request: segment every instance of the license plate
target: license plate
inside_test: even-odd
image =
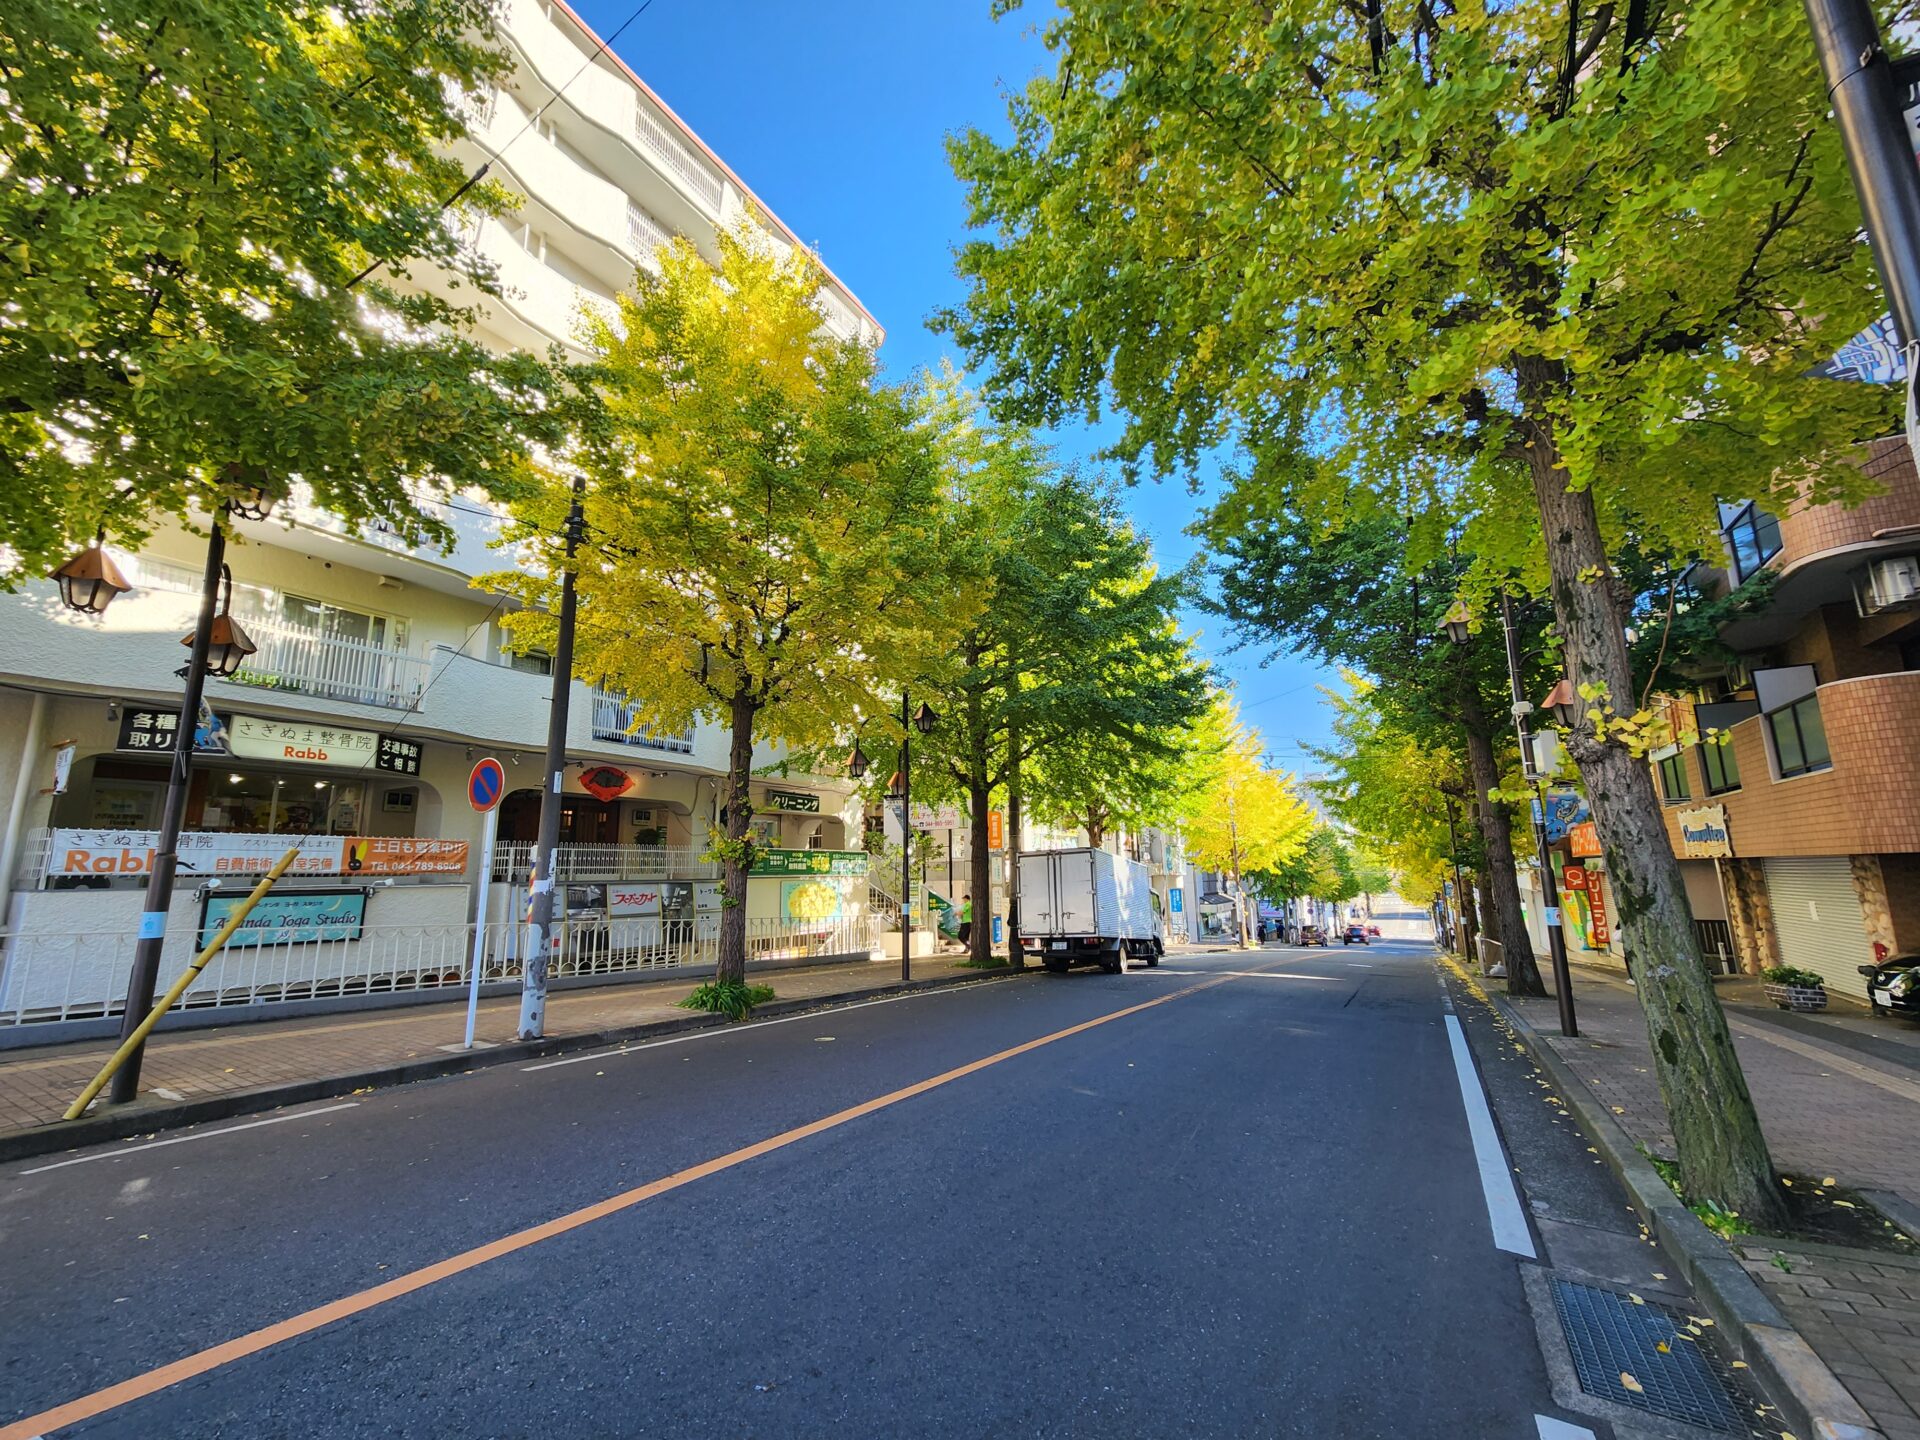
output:
[[[1051,950],[1062,951],[1068,949],[1068,942],[1061,940],[1057,940],[1050,943],[1049,947]]]
[[[1890,1008],[1894,1005],[1894,998],[1890,990],[1875,987],[1873,994],[1877,1002]]]

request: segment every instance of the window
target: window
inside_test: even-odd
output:
[[[1719,741],[1708,739],[1702,742],[1701,753],[1708,794],[1718,794],[1740,788],[1741,782],[1737,763],[1730,738]]]
[[[1831,759],[1817,696],[1810,695],[1765,716],[1772,739],[1780,778],[1784,779],[1831,767]]]
[[[1736,582],[1744,582],[1766,564],[1782,547],[1778,519],[1749,502],[1738,507],[1723,507],[1723,534],[1732,559]]]
[[[407,640],[407,622],[289,594],[282,594],[281,599],[281,619],[332,640],[344,640],[381,647],[405,648]]]
[[[1662,794],[1669,804],[1690,798],[1684,752],[1677,751],[1657,761],[1657,767],[1660,777]]]
[[[524,652],[503,649],[503,656],[510,669],[549,677],[552,673],[552,658],[546,651],[530,649]]]

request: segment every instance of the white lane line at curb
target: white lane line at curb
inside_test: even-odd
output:
[[[264,1126],[305,1119],[358,1107],[359,1102],[344,1102],[339,1104],[282,1115],[214,1130],[201,1132],[94,1153],[20,1171],[22,1177],[98,1160],[117,1159],[151,1149],[231,1134]]]
[[[863,1002],[827,1006],[824,1001],[821,1010],[757,1021],[744,1026],[722,1026],[656,1040],[637,1042],[611,1050],[553,1060],[519,1067],[522,1074],[591,1061],[602,1061],[647,1050],[724,1036],[750,1034],[773,1026],[805,1020],[823,1023],[828,1014],[909,1000],[924,999],[961,993],[979,987],[971,985],[889,996]]]
[[[1596,1440],[1594,1432],[1584,1427],[1543,1415],[1535,1414],[1539,1440]]]
[[[1457,1016],[1449,1012],[1444,1018],[1476,1160],[1494,1242],[1502,1250],[1531,1260],[1537,1257],[1507,1161],[1492,1120],[1488,1104]]]

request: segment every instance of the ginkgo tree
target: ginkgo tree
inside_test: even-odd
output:
[[[875,356],[857,341],[833,339],[823,327],[821,266],[802,249],[781,255],[748,223],[720,235],[717,267],[684,238],[660,250],[658,275],[642,269],[613,317],[586,321],[595,361],[572,462],[582,480],[586,539],[579,556],[576,672],[626,696],[638,724],[673,732],[703,718],[726,728],[728,752],[722,798],[724,835],[711,849],[725,863],[717,985],[744,983],[747,886],[754,857],[749,790],[757,741],[821,752],[839,744],[866,715],[882,725],[903,681],[938,669],[978,604],[978,579],[965,568],[972,550],[957,525],[942,437],[911,392],[879,383]],[[489,576],[485,583],[526,603],[504,622],[522,644],[549,644],[570,477],[555,471],[552,485],[520,507],[517,539],[549,548],[549,568]]]
[[[1882,310],[1822,80],[1797,7],[1749,0],[1566,7],[1547,0],[1200,0],[1160,7],[1119,0],[1062,0],[1043,31],[1057,66],[1011,99],[1011,138],[966,133],[950,149],[984,235],[960,254],[969,293],[946,317],[1006,415],[1036,425],[1117,406],[1125,420],[1119,453],[1156,473],[1193,469],[1230,441],[1271,462],[1309,450],[1323,461],[1322,506],[1452,515],[1465,524],[1477,618],[1508,585],[1547,594],[1582,717],[1567,744],[1590,797],[1632,949],[1650,1038],[1686,1190],[1764,1222],[1780,1218],[1783,1203],[1740,1067],[1704,968],[1636,728],[1612,723],[1636,712],[1614,551],[1629,533],[1652,551],[1713,554],[1719,500],[1847,499],[1872,490],[1843,447],[1885,429],[1892,412],[1886,395],[1809,378],[1808,368]]]
[[[377,519],[408,542],[447,533],[418,499],[422,489],[513,490],[527,445],[556,440],[547,401],[557,384],[548,360],[525,354],[496,356],[465,334],[476,307],[499,289],[491,266],[462,241],[457,219],[499,212],[512,198],[493,182],[473,183],[448,149],[468,125],[462,97],[483,91],[509,69],[488,0],[337,0],[330,5],[281,0],[10,0],[0,21],[0,530],[0,588],[45,570],[98,531],[136,545],[164,515],[188,520],[227,499],[232,466],[280,487],[299,479],[317,503],[350,520]],[[438,273],[435,288],[392,283],[414,270]]]
[[[1200,725],[1196,762],[1204,779],[1189,792],[1180,824],[1189,858],[1197,868],[1219,871],[1233,882],[1238,926],[1243,947],[1252,943],[1251,919],[1246,902],[1251,874],[1275,869],[1304,850],[1316,825],[1312,810],[1294,789],[1292,777],[1265,764],[1260,736],[1241,722],[1235,705],[1225,695],[1218,695]]]

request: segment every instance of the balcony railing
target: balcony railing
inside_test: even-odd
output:
[[[595,739],[678,753],[692,753],[693,737],[691,732],[668,735],[657,735],[644,726],[637,726],[633,710],[624,697],[595,689],[593,693],[593,714],[592,731]]]
[[[258,648],[231,682],[271,690],[282,690],[337,701],[401,709],[415,706],[428,679],[427,661],[404,650],[340,636],[278,620],[242,616],[242,623]]]
[[[646,103],[636,95],[633,122],[634,136],[716,213],[721,207],[722,184],[678,141],[670,135],[666,126],[650,114]]]

